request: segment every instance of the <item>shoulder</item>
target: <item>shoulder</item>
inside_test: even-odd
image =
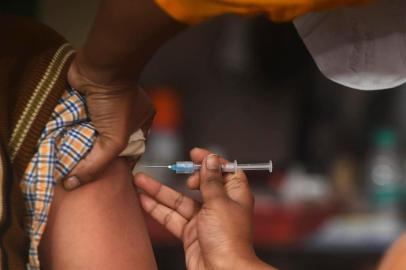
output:
[[[13,164],[17,164],[19,176],[32,156],[41,131],[45,126],[59,98],[66,88],[66,74],[74,52],[72,48],[62,36],[47,26],[31,18],[8,15],[0,15],[0,115],[0,134],[3,138],[7,138],[6,144],[9,151],[10,158]]]
[[[62,44],[66,42],[66,40],[54,30],[40,22],[32,18],[12,15],[2,15],[0,17],[0,36],[2,41],[0,44],[0,56],[3,57],[12,55],[16,56],[23,55],[25,56],[30,54],[35,55],[47,50],[54,49]]]

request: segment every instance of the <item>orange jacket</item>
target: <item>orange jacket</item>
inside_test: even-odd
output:
[[[174,18],[182,22],[193,24],[202,21],[211,17],[227,13],[233,13],[243,15],[249,15],[264,14],[274,21],[289,21],[300,15],[313,11],[319,11],[349,5],[365,4],[374,0],[154,0],[158,5],[170,15]]]

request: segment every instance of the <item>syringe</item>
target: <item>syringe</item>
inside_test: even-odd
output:
[[[253,170],[266,170],[271,173],[273,168],[271,160],[267,163],[242,164],[238,164],[236,160],[235,162],[224,164],[226,165],[221,165],[222,172],[235,172],[239,169],[246,171]],[[201,169],[201,165],[188,161],[179,161],[174,164],[170,165],[162,165],[158,166],[152,165],[146,165],[142,167],[155,168],[167,168],[171,170],[177,174],[191,174]]]

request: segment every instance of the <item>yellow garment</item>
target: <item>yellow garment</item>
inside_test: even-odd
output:
[[[179,21],[192,24],[200,22],[211,17],[227,13],[231,13],[248,16],[251,15],[264,14],[274,21],[290,21],[296,17],[312,11],[319,11],[344,6],[362,4],[374,1],[372,0],[155,0],[156,3],[171,16]]]

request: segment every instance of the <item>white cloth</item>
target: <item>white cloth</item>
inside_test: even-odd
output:
[[[310,52],[321,72],[328,78],[347,87],[364,90],[376,90],[396,87],[406,82],[406,0],[381,0],[369,5],[356,7],[349,7],[317,13],[309,13],[294,20],[295,25],[307,48]]]

